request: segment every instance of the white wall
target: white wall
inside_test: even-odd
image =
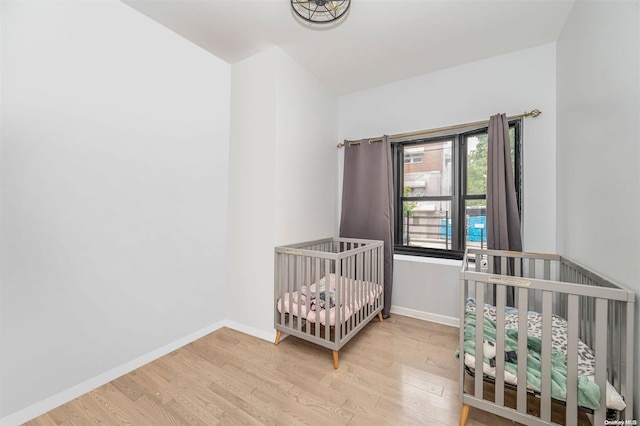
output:
[[[278,64],[277,143],[277,166],[276,245],[290,244],[323,238],[337,236],[337,164],[335,155],[338,127],[338,107],[337,98],[319,81],[290,57],[280,51]]]
[[[0,419],[11,414],[148,354],[223,320],[225,287],[230,66],[120,2],[2,2],[2,31],[1,288],[0,328],[2,341]]]
[[[558,232],[558,247],[561,253],[636,291],[636,378],[640,365],[639,335],[640,316],[637,296],[640,292],[640,230],[638,223],[640,208],[640,68],[640,7],[638,2],[576,1],[557,43],[558,124],[557,128]],[[640,417],[640,388],[636,380],[635,396],[636,418]]]
[[[459,292],[461,261],[445,259],[433,259],[402,255],[394,255],[394,286],[392,294],[392,313],[400,314],[433,322],[454,326],[458,326],[459,311],[460,307]]]
[[[523,143],[524,173],[523,208],[524,250],[555,252],[556,199],[555,194],[555,43],[541,46],[455,67],[344,96],[339,98],[339,139],[357,139],[434,128],[486,119],[495,113],[517,114],[537,107],[544,113],[538,118],[525,119]],[[458,318],[458,306],[445,301],[457,300],[458,280],[448,279],[444,282],[429,277],[453,277],[459,270],[459,266],[423,263],[410,265],[405,261],[395,261],[393,303],[396,313],[400,307],[448,317]]]
[[[232,326],[267,339],[273,339],[273,278],[274,246],[336,235],[336,186],[337,166],[335,152],[337,133],[337,99],[314,77],[278,48],[273,48],[232,65],[231,142],[230,162],[228,303],[226,314]]]

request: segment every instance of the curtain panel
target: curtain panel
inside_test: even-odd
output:
[[[394,226],[393,219],[393,192],[391,148],[388,136],[384,136],[381,143],[371,143],[365,139],[354,145],[346,143],[344,147],[344,167],[341,220],[340,225],[340,237],[371,239],[384,241],[384,299],[383,317],[388,317],[390,312],[392,291]]]

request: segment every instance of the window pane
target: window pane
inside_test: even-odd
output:
[[[487,147],[488,133],[470,136],[466,138],[467,156],[467,175],[466,190],[467,194],[471,194],[475,195],[486,194],[487,170]]]
[[[486,200],[468,200],[465,207],[466,229],[465,243],[467,248],[480,248],[482,249],[487,247],[486,226]]]
[[[402,244],[415,247],[425,247],[443,249],[452,249],[451,240],[452,233],[451,222],[451,201],[405,201],[403,204],[403,227]]]
[[[479,195],[486,194],[487,170],[487,151],[488,132],[471,136],[465,137],[467,152],[467,170],[466,193],[472,195]],[[511,127],[509,130],[509,135],[512,167],[512,171],[515,170],[515,128]]]
[[[408,197],[421,196],[430,196],[451,195],[452,175],[451,158],[452,140],[445,141],[412,145],[404,147],[404,190],[403,195]]]

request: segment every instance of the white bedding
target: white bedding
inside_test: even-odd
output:
[[[330,326],[335,326],[338,306],[333,305],[339,301],[342,320],[345,321],[366,304],[373,305],[376,299],[382,292],[382,286],[371,282],[351,280],[345,277],[341,277],[341,295],[335,295],[336,281],[336,275],[332,273],[324,277],[317,283],[313,284],[303,291],[288,292],[278,299],[277,306],[278,311],[294,315],[303,318],[312,323],[326,324],[328,318]],[[327,280],[330,288],[326,289]],[[326,309],[328,300],[330,308]],[[307,310],[307,301],[309,306]]]

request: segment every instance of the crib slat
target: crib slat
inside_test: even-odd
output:
[[[364,269],[367,273],[366,278],[367,283],[368,294],[372,294],[377,295],[377,293],[370,293],[374,291],[373,278],[371,271],[372,267],[372,263],[373,253],[371,252],[367,252],[367,264],[368,266]],[[368,303],[367,304],[367,316],[373,313],[373,308],[375,307]],[[374,301],[375,304],[375,298]]]
[[[372,293],[373,289],[374,291],[373,278],[371,272],[371,267],[373,260],[372,253],[366,260],[366,264],[369,265],[364,268],[366,273],[365,278],[366,284],[367,294],[377,296],[377,293]],[[374,305],[373,307],[374,299],[372,298],[368,300],[372,303],[371,304],[367,303],[367,316],[373,313]]]
[[[535,269],[536,259],[530,258],[529,261],[529,277],[532,278],[536,278],[536,273]]]
[[[550,276],[551,276],[550,272],[551,268],[550,269],[551,263],[549,259],[545,259],[544,262],[544,279],[546,280],[550,280]]]
[[[325,335],[325,341],[330,342],[330,317],[325,310],[325,323],[324,327]],[[331,260],[326,258],[325,263],[325,272],[324,276],[326,276],[328,281],[331,270]],[[320,318],[320,311],[318,307],[316,309],[316,327],[321,327]],[[316,297],[319,297],[319,289],[317,284],[316,291]],[[339,309],[336,309],[336,320],[338,319],[338,315]],[[333,262],[337,265],[338,261]]]
[[[506,286],[502,285],[497,285],[496,292],[496,354],[495,397],[495,403],[500,406],[504,406],[504,381],[505,335],[505,317],[506,295]]]
[[[335,286],[336,298],[335,321],[334,333],[335,333],[333,342],[337,344],[340,340],[342,335],[341,332],[342,330],[340,326],[344,320],[345,309],[342,295],[344,294],[342,275],[343,275],[342,264],[341,260],[339,259],[334,261],[335,267]],[[326,324],[330,324],[330,310],[325,310]],[[329,292],[330,284],[328,281],[326,285],[327,293],[325,296],[325,300],[329,300]],[[329,326],[329,334],[331,330]]]
[[[578,348],[578,327],[579,315],[578,317],[579,301],[578,296],[572,295],[568,295],[568,306],[567,321],[568,325],[567,340],[567,381],[566,412],[566,424],[569,425],[577,424],[577,388]]]
[[[309,284],[313,282],[312,280],[313,264],[313,258],[308,256],[305,256],[305,284],[309,285]]]
[[[363,273],[364,271],[363,280],[364,280],[363,285],[363,289],[367,295],[371,294],[369,292],[370,279],[369,278],[369,267],[370,253],[366,251],[364,258],[364,262]],[[364,303],[363,311],[366,319],[368,318],[370,311],[369,299],[367,298],[365,305]]]
[[[526,356],[518,356],[517,395],[517,411],[526,415],[527,409],[527,370],[527,361]],[[518,311],[518,354],[527,354],[527,344],[528,316],[526,308],[520,308]],[[518,306],[523,307],[528,306],[528,288],[518,288]]]
[[[315,283],[319,283],[321,276],[321,262],[319,257],[315,258],[316,264],[315,276],[313,282]],[[316,323],[314,328],[315,332],[315,337],[320,340],[320,325],[319,316],[317,316]],[[306,298],[306,309],[307,315],[309,315],[310,309],[310,299],[309,294]]]
[[[379,282],[382,286],[383,290],[383,293],[379,299],[380,300],[379,307],[383,308],[385,297],[386,297],[384,291],[385,282],[384,278],[385,274],[384,269],[384,246],[381,246],[378,251],[377,263],[379,266]]]
[[[358,253],[352,261],[352,264],[354,264],[354,268],[352,274],[352,278],[350,282],[350,287],[348,291],[351,295],[351,301],[354,311],[352,317],[351,323],[353,328],[357,326],[359,322],[360,314],[359,310],[355,310],[358,299],[358,293],[359,279],[358,277],[361,266],[360,265],[360,256]]]
[[[350,256],[345,259],[345,267],[343,270],[344,280],[341,279],[342,283],[344,287],[341,291],[345,297],[341,297],[341,300],[344,304],[345,311],[347,307],[352,306],[353,301],[351,291],[353,282],[354,260],[354,256]],[[343,335],[346,335],[353,327],[353,315],[348,318],[345,317],[341,323],[339,323],[343,330]],[[346,310],[344,314],[346,317]]]
[[[608,320],[610,326],[608,336],[607,351],[607,365],[606,367],[609,374],[609,382],[615,387],[619,388],[619,375],[618,366],[620,365],[620,357],[621,353],[620,348],[619,318],[618,303],[611,300],[607,302],[608,304]]]
[[[466,307],[466,301],[469,295],[469,289],[468,291],[469,282],[461,277],[460,282],[460,298],[459,302],[460,316],[459,315],[460,320],[459,347],[459,358],[460,362],[459,369],[459,396],[461,403],[464,394],[465,364],[464,356],[465,358],[464,345],[464,334]],[[476,257],[476,263],[480,263],[478,257]]]
[[[311,257],[305,256],[303,260],[304,268],[304,283],[301,283],[307,286],[308,290],[312,281],[313,283],[311,274],[312,267],[311,267],[313,259]],[[301,300],[302,295],[300,288],[298,295],[299,305]],[[310,327],[305,327],[305,333],[310,334],[311,332]],[[302,310],[302,306],[299,306],[299,311]],[[304,298],[307,299],[307,297]],[[306,304],[306,299],[305,302]],[[301,322],[303,321],[298,321]]]
[[[360,257],[359,268],[359,284],[358,289],[359,295],[359,299],[361,303],[360,309],[358,310],[359,314],[359,319],[358,323],[360,323],[366,319],[366,306],[368,306],[368,300],[365,300],[365,282],[366,260],[366,255],[364,254]]]
[[[303,276],[302,272],[302,256],[295,256],[294,258],[295,278],[293,291],[297,293],[299,297],[301,294],[301,289]],[[296,329],[301,332],[302,322],[298,317]],[[300,314],[301,307],[300,306],[298,298],[298,314]],[[290,305],[293,305],[293,300],[290,292]]]
[[[281,308],[279,313],[280,317],[279,324],[283,325],[285,320],[284,294],[284,290],[282,286],[284,274],[284,257],[282,254],[278,254],[277,258],[278,260],[278,265],[277,270],[278,276],[276,281],[277,283],[277,289],[278,293],[276,297],[276,302],[280,297]]]
[[[537,278],[536,275],[536,259],[530,258],[529,261],[529,277],[532,278]],[[535,290],[530,290],[529,297],[528,309],[531,310],[536,310],[535,304],[536,300],[535,295]]]
[[[485,295],[485,302],[492,301],[493,301],[494,293],[493,288],[494,290],[495,285],[491,284],[486,284],[484,293]],[[493,256],[489,256],[488,267],[488,271],[490,274],[498,272],[495,270],[496,266],[496,263],[499,259]]]
[[[280,323],[279,320],[281,313],[277,309],[280,296],[280,285],[281,281],[280,268],[280,254],[276,252],[275,254],[274,269],[274,301],[276,304],[274,311],[274,325]],[[280,311],[284,310],[284,301],[281,301],[282,305]]]
[[[626,336],[625,340],[626,344],[626,361],[624,365],[624,370],[622,373],[625,378],[625,390],[626,400],[625,419],[630,421],[634,419],[634,388],[635,384],[633,380],[633,373],[634,341],[634,321],[635,311],[634,309],[635,303],[630,302],[626,302],[626,312],[625,316]]]
[[[358,262],[358,256],[350,256],[350,273],[347,286],[344,291],[348,292],[349,302],[348,306],[355,308],[356,294],[355,294],[357,283],[357,279],[356,274]],[[355,311],[350,317],[350,325],[349,330],[353,329],[357,324],[357,315]]]
[[[362,318],[362,312],[361,308],[364,306],[356,306],[356,302],[361,301],[360,294],[362,285],[361,284],[361,279],[363,264],[363,257],[359,253],[355,260],[355,270],[354,283],[355,287],[353,288],[354,296],[354,325],[357,326],[361,322]],[[360,308],[356,310],[356,308]]]
[[[359,300],[361,301],[361,305],[358,310],[359,317],[358,324],[366,319],[365,310],[365,306],[369,306],[367,302],[364,298],[365,290],[365,282],[364,278],[366,259],[366,257],[363,253],[360,257],[359,268],[358,278],[359,282],[358,287]]]
[[[545,421],[550,421],[551,417],[551,366],[552,320],[552,299],[553,293],[548,291],[542,291],[542,352],[541,381],[541,418]],[[546,273],[546,262],[545,260],[545,275]]]
[[[595,329],[593,326],[595,323],[596,314],[595,301],[592,297],[587,297],[587,301],[589,308],[586,313],[589,315],[589,323],[587,329],[587,338],[589,341],[588,346],[593,347],[595,343],[595,338],[594,333]],[[584,284],[584,277],[581,277],[580,282]]]
[[[607,374],[606,370],[607,356],[607,299],[596,299],[595,314],[595,369],[595,382],[601,390],[600,399],[600,408],[594,412],[594,424],[603,425],[606,417],[606,390]]]
[[[579,309],[580,325],[579,336],[582,341],[590,347],[590,343],[585,339],[586,333],[586,326],[587,322],[586,313],[586,296],[579,296]]]
[[[289,255],[284,253],[283,258],[283,266],[284,280],[283,295],[282,293],[283,301],[283,306],[284,308],[284,294],[289,293],[290,298],[289,282],[290,273],[289,272]],[[286,316],[283,308],[282,316],[282,324],[285,324]],[[292,304],[290,299],[290,311],[293,312]],[[289,319],[293,318],[293,315],[289,315]],[[291,325],[287,324],[285,325],[288,327]]]
[[[483,360],[484,356],[483,351],[483,345],[484,305],[484,285],[480,282],[476,282],[476,306],[475,355],[475,389],[474,396],[479,399],[483,399]]]
[[[353,283],[354,287],[350,290],[354,293],[352,298],[354,305],[354,310],[358,307],[355,303],[362,299],[360,299],[361,282],[360,277],[362,269],[362,258],[361,254],[357,254],[355,258],[355,262],[354,279]],[[361,310],[354,311],[354,328],[361,322]]]

